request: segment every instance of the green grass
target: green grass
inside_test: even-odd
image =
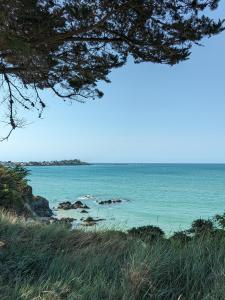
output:
[[[28,225],[23,220],[3,212],[0,213],[0,241],[5,244],[0,246],[0,300],[24,299],[35,300],[44,299],[52,300],[56,299],[91,300],[114,300],[155,299],[170,300],[177,299],[196,300],[200,299],[209,300],[225,299],[225,237],[224,232],[216,234],[209,234],[194,238],[187,242],[177,240],[161,238],[151,241],[146,241],[136,236],[131,236],[121,232],[112,231],[96,232],[77,230],[71,231],[67,228],[57,224],[45,225],[36,223]]]

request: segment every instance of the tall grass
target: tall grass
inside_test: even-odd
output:
[[[115,231],[94,232],[78,230],[72,230],[57,224],[47,225],[35,223],[27,225],[23,220],[2,212],[0,216],[0,239],[2,243],[0,247],[0,299],[47,300],[67,299],[72,300],[133,300],[137,299],[182,300],[216,300],[225,300],[225,238],[224,234],[209,235],[197,238],[184,243],[171,239],[158,239],[154,241],[144,241],[136,236],[133,237],[124,233]]]

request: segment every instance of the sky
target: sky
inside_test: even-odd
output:
[[[225,163],[225,33],[203,41],[204,47],[193,47],[190,59],[172,67],[147,63],[135,65],[131,60],[123,67],[114,71],[110,74],[111,84],[100,84],[105,94],[103,98],[99,100],[90,101],[84,104],[74,102],[73,104],[65,103],[50,94],[46,93],[47,108],[41,120],[33,117],[33,122],[22,129],[18,129],[7,141],[0,143],[0,161],[16,161],[68,159],[78,158],[92,163],[99,162],[120,163],[124,162],[151,163]],[[225,19],[225,1],[221,1],[220,9],[214,14]]]

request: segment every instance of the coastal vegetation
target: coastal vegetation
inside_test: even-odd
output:
[[[25,197],[24,191],[29,189],[26,178],[27,171],[20,167],[6,167],[0,166],[0,173],[0,299],[7,300],[21,299],[26,300],[62,300],[66,299],[95,300],[109,300],[113,299],[134,300],[144,299],[157,300],[223,300],[225,292],[225,214],[216,216],[207,220],[195,220],[189,229],[167,236],[160,228],[151,225],[142,227],[132,228],[126,232],[111,230],[97,230],[71,229],[70,220],[64,220],[60,222],[47,223],[37,216],[33,217],[25,204],[34,201]],[[91,217],[87,222],[95,222]]]
[[[191,229],[192,233],[189,237],[184,233],[178,233],[169,238],[165,238],[160,231],[153,228],[146,229],[139,235],[138,231],[125,233],[116,231],[97,231],[69,230],[67,226],[56,224],[47,225],[39,222],[28,224],[22,219],[3,211],[0,216],[0,298],[4,300],[30,299],[51,300],[77,299],[88,300],[119,299],[130,300],[140,299],[175,300],[179,299],[188,300],[223,300],[225,292],[225,230],[216,228],[201,227],[197,229],[195,223]]]

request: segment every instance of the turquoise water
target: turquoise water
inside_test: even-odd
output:
[[[225,164],[96,164],[94,165],[81,166],[51,167],[28,167],[31,171],[30,180],[35,194],[41,195],[47,198],[50,202],[51,207],[57,207],[58,203],[66,200],[73,201],[80,199],[91,208],[89,215],[93,217],[105,218],[107,220],[97,226],[114,227],[124,229],[134,226],[140,226],[150,224],[159,226],[168,233],[177,230],[187,228],[193,220],[200,217],[206,218],[218,213],[225,211]],[[72,210],[68,211],[55,211],[58,216],[70,216],[80,220],[81,217],[87,217],[88,215],[82,214],[77,210]],[[124,199],[123,203],[105,206],[97,204],[98,199],[113,199],[116,198]],[[83,195],[91,194],[93,198],[83,200]]]

